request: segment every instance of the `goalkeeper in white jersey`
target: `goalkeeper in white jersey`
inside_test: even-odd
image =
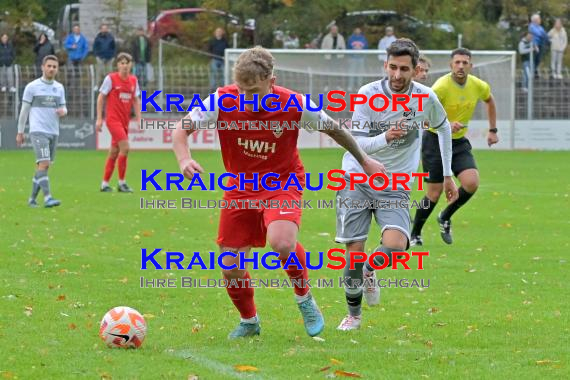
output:
[[[59,133],[59,119],[67,114],[64,86],[55,80],[58,69],[58,58],[53,55],[47,55],[42,62],[42,77],[31,82],[25,87],[22,100],[22,106],[18,122],[17,145],[21,146],[24,141],[24,132],[29,115],[30,138],[36,157],[36,171],[33,178],[32,193],[28,201],[29,207],[38,207],[36,200],[41,188],[44,194],[44,207],[50,207],[59,206],[61,202],[52,197],[49,184],[48,171],[50,164],[54,162],[56,149]]]
[[[407,111],[400,105],[392,112],[392,104],[383,112],[373,111],[369,104],[357,105],[352,118],[352,134],[364,151],[383,164],[391,178],[391,173],[407,173],[412,179],[406,184],[411,190],[413,180],[412,173],[418,170],[421,150],[421,126],[426,119],[437,131],[443,164],[445,193],[449,202],[457,198],[457,188],[452,178],[451,163],[451,129],[444,110],[437,97],[431,89],[412,80],[417,70],[419,51],[413,41],[402,38],[393,42],[387,50],[387,60],[384,64],[386,78],[364,85],[359,92],[369,99],[376,94],[384,94],[388,99],[392,99],[392,94],[407,94],[410,98]],[[369,184],[355,183],[355,190],[349,190],[348,173],[364,173],[363,169],[351,154],[345,153],[342,166],[346,173],[347,186],[337,194],[337,231],[335,241],[346,244],[347,252],[355,251],[364,252],[372,215],[381,228],[381,246],[374,251],[384,252],[392,263],[392,253],[409,249],[410,235],[410,215],[408,207],[402,208],[394,205],[409,204],[410,192],[399,183],[396,191],[391,189],[391,185],[382,191],[373,190]],[[355,270],[349,269],[351,263],[347,262],[344,272],[346,280],[345,293],[349,313],[338,326],[338,330],[351,330],[359,328],[361,323],[361,304],[363,293],[369,305],[379,304],[380,293],[374,269],[367,263],[355,263]],[[374,106],[382,109],[383,99],[376,97]],[[375,256],[375,265],[383,265],[382,256]],[[428,94],[425,98],[411,97],[412,94]],[[355,203],[362,205],[368,204],[374,207],[354,207]],[[398,127],[394,124],[404,121]],[[388,207],[375,207],[377,205],[385,205]],[[418,107],[421,99],[423,107]]]

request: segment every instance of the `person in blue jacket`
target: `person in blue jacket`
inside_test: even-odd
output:
[[[549,43],[549,39],[548,35],[545,30],[541,24],[542,22],[541,18],[539,14],[533,14],[531,17],[531,23],[529,23],[528,30],[533,36],[533,42],[536,47],[538,47],[538,51],[534,55],[534,62],[535,77],[538,78],[538,69],[541,62],[543,56],[547,48]]]
[[[75,73],[75,77],[79,75],[80,66],[86,57],[88,53],[89,49],[87,40],[84,35],[80,33],[80,29],[79,25],[73,25],[72,33],[67,36],[65,43],[65,49],[68,55],[68,61],[70,65],[71,70]]]
[[[355,54],[349,56],[349,77],[348,90],[351,91],[358,92],[359,89],[362,83],[361,76],[366,72],[365,55],[359,55]],[[368,42],[361,29],[362,28],[356,27],[352,35],[347,39],[347,49],[352,50],[364,50],[368,49]]]

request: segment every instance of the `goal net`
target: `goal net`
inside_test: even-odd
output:
[[[333,90],[342,90],[355,94],[362,85],[379,79],[384,76],[383,64],[386,58],[385,52],[376,50],[357,51],[276,49],[270,50],[275,58],[277,83],[300,93],[320,94]],[[502,130],[505,147],[509,147],[514,125],[515,111],[515,51],[472,51],[473,74],[489,83],[497,105],[498,128]],[[430,86],[440,77],[450,72],[450,51],[422,51],[431,61],[430,73],[426,85]],[[488,126],[486,113],[483,102],[479,102],[470,124],[477,127],[472,133],[481,133]],[[243,49],[226,49],[225,54],[225,83],[232,83],[232,68]],[[336,118],[350,118],[351,114],[348,110],[330,115]]]

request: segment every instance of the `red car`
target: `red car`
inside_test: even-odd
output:
[[[233,33],[237,33],[238,37],[238,46],[252,46],[254,41],[255,27],[255,20],[249,19],[242,25],[239,18],[223,11],[200,8],[185,8],[179,9],[163,10],[149,22],[149,33],[151,40],[155,41],[162,38],[166,40],[180,43],[186,45],[192,45],[200,48],[213,34],[215,28],[222,27],[226,30],[226,37],[231,46],[233,39]]]

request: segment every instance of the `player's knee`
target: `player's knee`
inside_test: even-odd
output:
[[[401,231],[396,229],[388,229],[383,232],[382,238],[382,245],[386,247],[390,247],[390,249],[395,250],[399,250],[401,251],[407,249],[408,240],[407,236]]]
[[[273,251],[279,254],[280,259],[287,259],[290,253],[295,251],[296,244],[296,240],[290,238],[284,237],[277,237],[279,238],[270,239],[269,243]]]
[[[229,280],[242,278],[245,276],[246,270],[241,270],[237,267],[233,269],[222,269],[222,274],[225,279]]]
[[[429,200],[433,203],[437,203],[440,197],[442,192],[442,188],[437,187],[437,188],[428,189],[427,194],[426,194]]]
[[[346,246],[346,251],[349,252],[364,252],[365,246],[365,242],[363,241],[360,241],[356,242],[348,243]]]
[[[462,183],[462,186],[467,192],[472,194],[476,192],[478,188],[479,184],[478,178],[473,178],[469,180]]]

